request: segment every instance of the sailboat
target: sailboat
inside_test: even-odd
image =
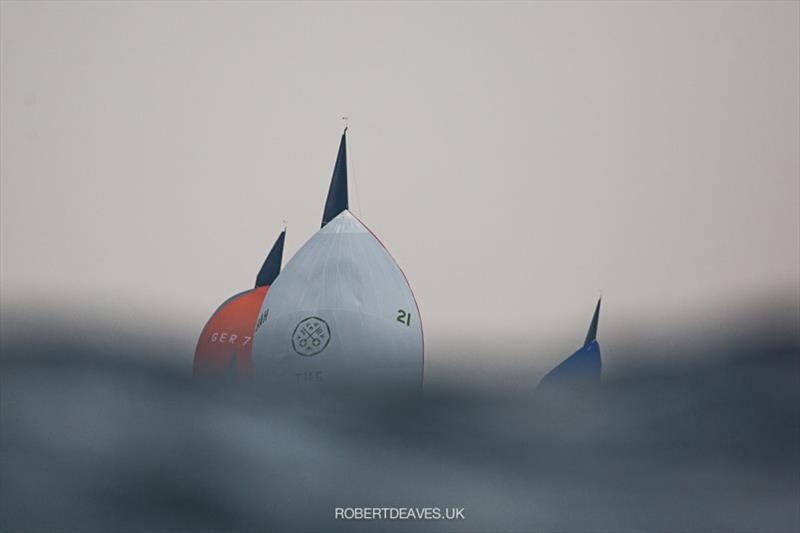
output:
[[[583,346],[557,366],[541,379],[538,388],[540,390],[566,385],[582,385],[600,382],[602,367],[600,348],[597,338],[597,334],[601,300],[598,299],[590,325]]]
[[[253,342],[253,366],[257,376],[284,386],[351,385],[421,387],[423,371],[423,332],[418,306],[403,272],[377,237],[349,210],[347,176],[347,127],[342,134],[320,228],[298,251],[269,290],[260,311]]]
[[[216,375],[232,373],[239,376],[249,375],[252,370],[251,359],[252,341],[260,308],[269,289],[280,273],[286,230],[284,229],[277,238],[257,275],[254,288],[239,293],[226,300],[211,316],[202,331],[196,347],[193,367],[195,375]]]

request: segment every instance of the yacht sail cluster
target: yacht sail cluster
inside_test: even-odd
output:
[[[280,385],[298,385],[320,382],[343,385],[354,381],[382,386],[421,387],[423,371],[423,335],[418,306],[404,274],[386,249],[369,229],[348,210],[346,129],[342,136],[319,231],[305,243],[280,273],[280,257],[270,263],[274,276],[265,276],[264,284],[231,298],[216,311],[202,332],[195,357],[195,372],[215,371],[241,364],[244,372],[254,371],[259,378]],[[222,325],[228,328],[225,342],[220,339]],[[243,335],[249,339],[247,346],[239,345]],[[276,246],[283,247],[283,232]],[[230,341],[234,329],[236,338]]]
[[[210,375],[231,374],[242,376],[253,374],[277,386],[297,386],[319,383],[331,385],[367,384],[373,386],[420,387],[422,383],[424,351],[422,324],[417,303],[403,272],[377,237],[349,210],[347,172],[347,131],[346,127],[342,135],[319,230],[302,246],[281,272],[281,266],[286,230],[281,232],[257,275],[255,287],[232,296],[217,309],[202,330],[195,353],[194,370],[196,374]],[[559,383],[593,383],[599,381],[601,372],[600,350],[596,338],[600,305],[599,300],[584,345],[542,379],[540,389]]]

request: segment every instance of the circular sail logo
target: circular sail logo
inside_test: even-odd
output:
[[[324,350],[327,346],[330,340],[330,329],[327,323],[322,319],[318,317],[308,317],[299,322],[294,331],[292,337],[292,345],[295,352],[302,356],[313,356]]]

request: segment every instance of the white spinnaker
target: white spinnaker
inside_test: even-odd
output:
[[[287,264],[270,289],[263,303],[253,343],[253,366],[258,377],[288,385],[306,385],[312,383],[420,386],[423,368],[423,338],[418,309],[410,288],[401,270],[383,246],[361,222],[346,209],[312,236]]]

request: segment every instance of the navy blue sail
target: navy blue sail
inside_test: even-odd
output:
[[[271,285],[280,273],[286,230],[284,229],[276,240],[265,260],[256,278],[255,287],[259,287]]]
[[[584,345],[543,377],[539,384],[539,389],[559,384],[585,384],[596,383],[600,381],[602,367],[600,347],[596,339],[601,301],[598,300],[590,326],[585,339]]]
[[[339,149],[325,205],[321,226],[323,227],[343,211],[348,209],[347,157],[346,154],[346,135],[347,129],[346,127],[341,137]]]
[[[597,334],[600,307],[601,303],[601,299],[598,299],[591,323],[585,339],[584,346],[585,347],[593,343],[597,344],[596,340]]]

